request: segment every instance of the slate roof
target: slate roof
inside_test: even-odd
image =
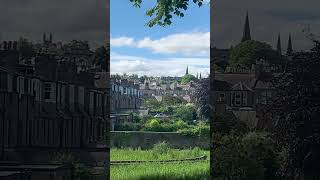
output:
[[[214,75],[214,79],[217,80],[221,81],[225,81],[231,85],[233,86],[234,85],[241,81],[249,86],[250,86],[255,78],[255,74],[242,74],[224,73],[218,73]]]
[[[248,91],[252,91],[252,90],[247,84],[242,82],[241,80],[240,82],[239,82],[236,84],[232,86],[231,90]]]

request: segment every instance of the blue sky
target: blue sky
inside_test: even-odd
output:
[[[155,26],[151,28],[144,25],[150,19],[145,14],[146,10],[153,6],[155,1],[146,0],[143,4],[141,8],[136,8],[131,4],[129,0],[111,0],[110,9],[111,47],[111,73],[124,73],[131,74],[165,76],[180,76],[184,74],[187,64],[192,74],[202,73],[204,76],[209,73],[209,58],[210,36],[210,13],[209,4],[205,3],[201,8],[191,3],[183,18],[174,17],[173,22],[170,26],[164,27]]]

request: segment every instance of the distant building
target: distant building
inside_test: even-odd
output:
[[[0,140],[0,161],[12,161],[27,164],[49,162],[51,153],[58,149],[64,149],[76,156],[82,162],[92,167],[105,164],[103,158],[109,147],[107,145],[108,137],[106,133],[110,126],[109,111],[109,75],[103,75],[88,71],[77,71],[77,66],[75,61],[60,61],[62,57],[49,53],[39,53],[35,55],[33,64],[27,65],[20,62],[20,53],[15,42],[1,42],[0,51],[0,122],[2,129],[6,129],[1,133]],[[47,45],[52,42],[52,37],[48,37],[50,38],[43,43]]]
[[[223,114],[227,113],[231,114],[240,120],[246,123],[249,127],[253,129],[259,127],[263,122],[259,121],[263,107],[270,103],[272,98],[276,92],[270,81],[270,79],[273,77],[284,71],[280,68],[272,69],[269,63],[264,60],[256,61],[255,68],[249,72],[246,72],[242,70],[225,73],[214,73],[214,83],[215,105],[215,111],[218,113]]]

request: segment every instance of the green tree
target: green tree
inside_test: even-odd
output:
[[[284,57],[280,56],[278,52],[272,48],[269,44],[253,40],[248,40],[250,41],[245,41],[232,48],[230,54],[230,64],[233,65],[243,65],[249,67],[253,64],[255,64],[256,60],[263,59],[269,60],[271,64],[280,64],[284,58]]]
[[[187,10],[191,0],[157,0],[157,2],[153,8],[147,10],[146,15],[152,18],[148,21],[146,25],[150,27],[153,27],[154,25],[165,26],[169,25],[172,23],[172,19],[173,15],[177,16],[178,17],[184,17],[184,11]],[[135,7],[140,7],[142,3],[142,0],[130,0],[130,2],[132,2]],[[204,0],[192,0],[193,3],[198,5],[200,8],[203,4]]]
[[[197,82],[198,80],[195,76],[190,74],[188,74],[184,75],[181,79],[181,84],[186,84],[192,81]]]
[[[186,104],[186,100],[184,100],[184,99],[180,97],[170,96],[163,96],[162,103],[162,104],[166,106],[170,106],[182,104]]]
[[[276,155],[275,150],[274,152],[275,146],[273,140],[268,135],[259,133],[250,133],[244,136],[234,135],[233,134],[224,136],[215,135],[215,145],[213,149],[214,156],[213,163],[214,161],[213,174],[213,179],[225,179],[248,180],[268,180],[272,179],[275,180],[277,179],[276,174],[279,168],[279,162]]]
[[[184,121],[190,123],[195,119],[196,119],[197,113],[197,111],[194,105],[190,104],[186,104],[188,105],[183,105],[176,109],[175,112],[175,117],[176,117],[183,120]]]
[[[160,108],[161,104],[160,102],[155,99],[145,99],[144,102],[145,107],[149,108],[150,109],[155,109]]]
[[[93,63],[97,65],[101,65],[102,68],[105,69],[107,68],[108,62],[107,63],[109,56],[109,47],[102,46],[98,48],[97,48],[94,53]]]

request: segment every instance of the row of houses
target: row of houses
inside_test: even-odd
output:
[[[52,159],[56,151],[72,153],[75,158],[88,165],[94,167],[103,166],[105,161],[108,157],[109,141],[109,137],[107,133],[110,126],[110,110],[109,105],[110,99],[109,76],[109,72],[97,72],[83,71],[79,72],[74,62],[63,61],[59,61],[55,55],[43,53],[38,53],[34,58],[34,64],[30,65],[20,64],[19,59],[20,53],[16,46],[6,44],[0,48],[0,127],[1,131],[0,140],[0,171],[4,170],[9,171],[25,164],[40,164],[49,163]],[[10,166],[4,165],[3,162],[14,162],[17,164]],[[45,165],[37,168],[44,168],[49,167]],[[28,169],[33,172],[32,166]]]

